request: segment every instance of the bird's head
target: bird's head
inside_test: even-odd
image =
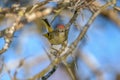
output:
[[[65,30],[65,26],[63,24],[59,24],[58,26],[57,24],[57,31],[62,32],[66,31]]]

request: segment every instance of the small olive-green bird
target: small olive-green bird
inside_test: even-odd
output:
[[[64,25],[61,24],[57,25],[56,29],[51,32],[49,32],[43,35],[47,38],[48,38],[48,39],[52,45],[58,45],[64,43],[65,40],[66,42],[68,35],[68,31],[66,30]]]
[[[44,26],[44,29],[45,27],[47,31],[48,32],[43,35],[48,39],[52,46],[53,45],[58,45],[64,43],[65,40],[66,42],[68,35],[68,30],[66,30],[64,25],[60,24],[56,26],[55,31],[50,24],[47,19],[38,19],[40,20],[35,21],[38,26],[39,26],[38,30],[42,30],[42,26]],[[40,33],[42,32],[40,31],[39,31]]]

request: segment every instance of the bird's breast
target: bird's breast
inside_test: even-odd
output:
[[[57,33],[53,36],[55,37],[50,40],[51,44],[56,45],[61,44],[66,40],[65,33],[61,33],[57,34]]]

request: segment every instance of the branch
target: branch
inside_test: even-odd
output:
[[[101,13],[100,12],[107,8],[109,6],[113,4],[110,2],[109,2],[104,5],[95,13],[93,15],[88,22],[84,27],[82,31],[79,35],[77,39],[69,46],[66,48],[66,52],[63,52],[64,54],[57,58],[55,58],[51,64],[41,72],[34,76],[33,78],[29,79],[29,80],[41,78],[43,76],[51,69],[55,66],[57,65],[68,57],[69,54],[71,54],[79,42],[79,40],[80,42],[82,38],[83,38],[87,31],[89,27],[97,16]],[[62,53],[61,52],[61,54],[62,54]]]

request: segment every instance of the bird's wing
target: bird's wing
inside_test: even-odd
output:
[[[48,19],[39,19],[41,18],[37,19],[34,21],[37,26],[39,32],[42,33],[44,30],[48,32],[52,32],[53,30],[52,26],[51,26],[47,20]]]

